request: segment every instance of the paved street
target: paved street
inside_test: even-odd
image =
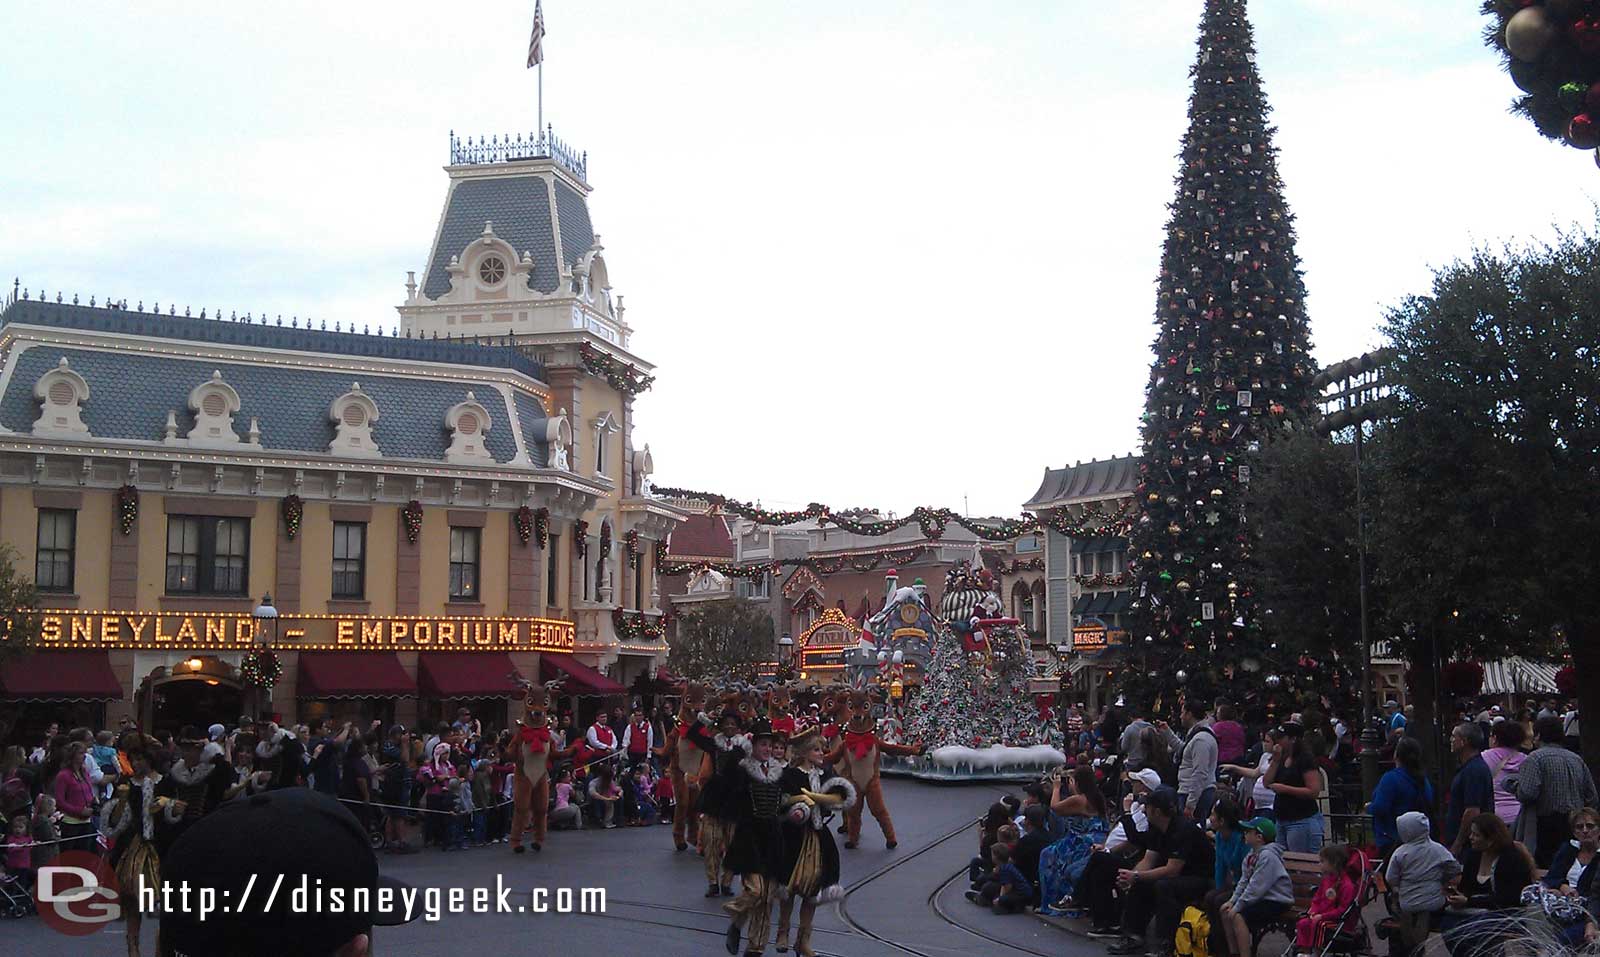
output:
[[[553,833],[542,854],[514,857],[505,846],[382,858],[385,871],[419,887],[494,888],[498,876],[517,889],[601,886],[608,892],[605,915],[461,915],[379,930],[374,941],[379,955],[457,954],[469,937],[476,953],[546,952],[553,940],[580,953],[597,946],[608,953],[648,953],[652,957],[687,957],[722,953],[721,935],[727,925],[716,901],[705,900],[702,861],[691,852],[675,853],[668,827]],[[897,850],[888,852],[869,815],[858,851],[843,851],[846,900],[819,910],[814,945],[820,953],[845,957],[876,957],[893,954],[946,955],[1099,955],[1104,948],[1025,915],[998,917],[964,900],[965,878],[952,881],[976,849],[972,821],[1001,793],[997,785],[944,786],[886,778],[885,789],[901,840]],[[56,934],[35,917],[0,925],[7,952],[40,957],[59,955],[123,955],[122,924],[84,940]],[[153,928],[146,927],[145,954],[154,954]],[[512,904],[528,904],[525,892]]]

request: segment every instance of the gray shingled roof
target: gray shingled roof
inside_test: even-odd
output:
[[[528,280],[529,288],[548,293],[556,291],[559,281],[555,250],[555,236],[546,181],[538,175],[457,180],[452,184],[439,234],[422,290],[426,297],[436,300],[450,291],[449,261],[481,235],[486,222],[492,223],[495,235],[510,244],[519,257],[525,251],[532,255],[533,267]],[[563,247],[571,261],[567,222],[569,205],[576,206],[571,215],[582,224],[573,235],[574,241],[590,228],[583,199],[575,194],[575,205],[561,197],[562,184],[557,184],[558,202],[563,220]]]
[[[1044,507],[1059,501],[1094,496],[1114,496],[1131,494],[1138,481],[1138,458],[1131,455],[1107,460],[1098,460],[1058,469],[1048,469],[1038,490],[1023,508]]]
[[[554,192],[560,223],[560,232],[563,257],[569,268],[580,260],[594,244],[594,236],[585,198],[557,178],[554,182]]]
[[[497,462],[505,463],[516,455],[508,404],[499,390],[486,382],[416,379],[349,371],[315,371],[195,358],[181,358],[35,345],[23,351],[0,399],[0,424],[16,432],[29,433],[39,410],[31,391],[39,378],[63,357],[90,384],[91,398],[84,406],[83,420],[95,437],[137,440],[161,440],[168,410],[176,411],[180,435],[186,433],[195,421],[187,406],[189,392],[217,370],[240,395],[242,407],[234,419],[236,432],[245,437],[251,415],[259,418],[263,448],[325,454],[335,430],[327,414],[332,401],[358,381],[378,407],[380,417],[374,425],[374,438],[385,457],[443,460],[450,440],[443,421],[446,411],[472,391],[494,419],[485,446]],[[531,459],[542,468],[546,460],[543,411],[535,398],[513,392]]]

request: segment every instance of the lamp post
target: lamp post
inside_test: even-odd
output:
[[[1361,775],[1364,796],[1370,796],[1375,790],[1378,778],[1378,750],[1382,740],[1375,727],[1373,677],[1371,667],[1371,643],[1368,628],[1365,515],[1362,467],[1362,456],[1365,425],[1383,417],[1389,410],[1389,389],[1382,370],[1397,355],[1393,348],[1385,348],[1334,364],[1321,372],[1313,379],[1312,388],[1325,390],[1322,400],[1326,414],[1316,425],[1318,433],[1328,435],[1353,427],[1357,539],[1359,623],[1362,671],[1362,694]]]
[[[264,594],[258,606],[251,612],[255,625],[256,645],[264,644],[261,640],[266,627],[270,623],[272,630],[271,642],[276,642],[279,613],[273,604],[272,597],[269,592]],[[253,713],[261,711],[259,697],[260,691],[252,685],[250,709]]]
[[[789,678],[794,669],[793,652],[794,641],[789,633],[783,633],[777,641],[779,666],[775,679],[781,682]]]

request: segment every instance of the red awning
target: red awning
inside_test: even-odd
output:
[[[500,652],[462,653],[432,652],[418,654],[418,689],[423,695],[438,698],[484,697],[508,697],[518,694],[520,690],[510,676],[516,671],[508,654]]]
[[[297,698],[312,698],[411,697],[417,694],[416,684],[406,673],[393,652],[299,652]]]
[[[0,698],[17,700],[70,701],[121,700],[124,696],[122,687],[111,667],[107,653],[95,651],[65,651],[50,650],[26,653],[0,667]]]
[[[561,677],[565,678],[560,694],[582,696],[621,696],[627,694],[627,689],[619,683],[584,664],[578,662],[569,654],[545,653],[540,656],[541,674],[544,681],[548,682]]]

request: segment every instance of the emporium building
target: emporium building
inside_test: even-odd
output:
[[[451,139],[448,192],[424,273],[408,275],[398,334],[307,321],[32,294],[15,288],[0,313],[0,534],[17,574],[34,582],[40,596],[26,633],[0,660],[0,738],[32,738],[46,720],[111,728],[126,716],[153,730],[272,712],[287,721],[320,717],[430,722],[468,705],[491,727],[506,725],[515,676],[562,680],[568,706],[584,713],[649,684],[667,657],[655,570],[657,548],[685,513],[650,495],[651,453],[633,442],[633,399],[649,386],[652,367],[629,351],[630,330],[588,216],[586,159],[548,134],[492,147]]]

